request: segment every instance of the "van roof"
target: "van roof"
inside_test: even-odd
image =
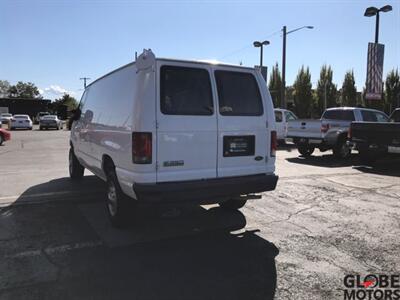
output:
[[[254,68],[239,65],[226,63],[221,62],[212,60],[187,60],[183,59],[165,58],[155,58],[156,61],[174,62],[189,63],[203,65],[216,65],[220,66],[233,67],[241,69],[254,70]],[[133,65],[135,64],[135,62],[131,62],[129,63],[124,65],[118,68],[113,70],[98,78],[86,86],[89,87],[101,79],[102,79],[120,70]]]

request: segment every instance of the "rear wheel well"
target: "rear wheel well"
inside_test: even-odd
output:
[[[113,161],[111,157],[107,155],[103,155],[102,160],[102,169],[106,175],[109,174],[110,171],[114,171],[115,170],[115,166]]]

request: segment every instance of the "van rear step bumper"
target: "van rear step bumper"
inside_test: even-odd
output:
[[[236,196],[244,194],[257,193],[274,190],[277,184],[278,176],[271,174],[259,174],[256,175],[210,179],[191,181],[167,182],[152,184],[134,184],[133,189],[137,196],[139,201],[170,202],[197,202],[205,204],[215,203],[222,198]]]

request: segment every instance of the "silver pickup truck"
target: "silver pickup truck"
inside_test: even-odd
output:
[[[387,120],[388,116],[382,112],[377,110],[361,108],[344,107],[328,108],[322,115],[321,119],[317,120],[307,119],[299,119],[288,122],[288,130],[287,137],[293,141],[297,146],[299,153],[306,157],[310,156],[316,147],[323,152],[332,149],[335,157],[342,158],[346,158],[350,156],[351,152],[350,146],[346,144],[347,136],[352,121],[370,121],[381,122]]]

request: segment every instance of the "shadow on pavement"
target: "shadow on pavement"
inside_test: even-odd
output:
[[[365,165],[359,165],[353,166],[353,168],[359,171],[366,173],[380,175],[391,176],[400,177],[400,159],[392,158],[387,157],[381,160],[379,160],[375,162],[369,166]]]
[[[123,230],[113,229],[105,216],[103,182],[92,176],[86,176],[80,184],[71,183],[65,177],[29,188],[21,197],[43,194],[35,205],[12,205],[0,210],[0,240],[0,299],[218,299],[274,299],[277,280],[275,257],[280,253],[275,245],[257,235],[255,231],[243,231],[247,218],[239,211],[229,211],[216,207],[206,208],[199,206],[163,206],[143,205],[138,222]],[[58,191],[73,191],[74,198],[69,201],[60,201],[64,196],[46,203],[51,194]],[[96,201],[86,201],[92,190],[100,191]]]
[[[293,163],[309,165],[320,167],[326,167],[330,168],[351,166],[358,162],[358,158],[353,154],[350,158],[346,159],[339,159],[335,158],[332,154],[325,154],[325,155],[305,157],[301,156],[296,157],[292,158],[286,158],[287,161]]]

